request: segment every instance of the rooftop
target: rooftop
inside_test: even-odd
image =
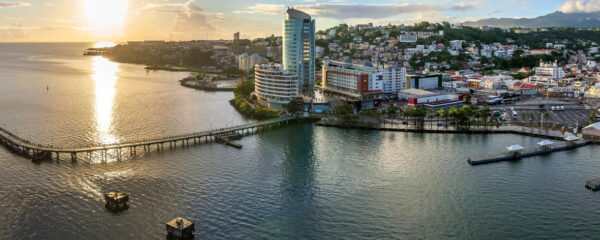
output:
[[[288,8],[290,9],[287,9],[287,19],[303,19],[310,20],[311,18],[309,15],[301,11],[292,8]]]
[[[436,93],[424,90],[418,89],[408,89],[400,91],[401,93],[406,94],[414,95],[419,96],[423,96],[436,95]]]

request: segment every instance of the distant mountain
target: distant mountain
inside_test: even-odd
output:
[[[548,27],[570,27],[585,28],[600,27],[600,12],[588,13],[565,13],[558,11],[553,13],[535,18],[493,18],[483,19],[476,21],[472,21],[464,22],[463,25],[475,27],[488,26],[505,28],[514,27],[539,28]]]

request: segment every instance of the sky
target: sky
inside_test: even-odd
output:
[[[493,17],[536,17],[557,11],[570,12],[581,12],[600,11],[600,0],[429,0],[425,1],[411,0],[223,0],[0,0],[0,42],[17,42],[112,41],[119,42],[131,40],[180,40],[231,39],[234,32],[240,32],[242,38],[254,38],[281,34],[285,8],[292,7],[307,12],[315,19],[318,30],[344,23],[351,24],[372,23],[376,25],[399,24],[409,24],[422,21],[459,23],[465,21]]]

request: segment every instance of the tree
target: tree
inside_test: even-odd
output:
[[[334,107],[337,115],[341,116],[346,119],[350,117],[350,116],[354,114],[354,109],[352,105],[345,103],[341,104],[339,104]]]
[[[211,58],[213,54],[213,52],[212,51],[208,51],[204,52],[201,48],[193,48],[186,52],[186,53],[183,58],[183,62],[185,66],[200,67],[207,66],[211,66],[215,64],[214,60]]]
[[[488,115],[490,111],[490,110],[489,106],[487,106],[483,107],[483,108],[479,110],[477,114],[481,121],[485,120],[485,117],[486,119]]]
[[[596,112],[595,111],[591,111],[590,114],[588,121],[590,124],[593,123],[597,122]]]
[[[453,118],[455,121],[456,126],[460,129],[467,130],[470,128],[471,119],[476,113],[471,107],[467,106],[464,106],[460,108],[453,107],[449,109],[448,113],[449,117]]]
[[[415,108],[412,108],[405,111],[405,115],[414,119],[417,127],[420,128],[421,128],[424,126],[424,122],[425,118],[427,115],[427,110],[423,107],[419,107]]]
[[[298,105],[295,99],[291,99],[291,100],[287,105],[286,103],[283,107],[288,110],[289,113],[294,113],[298,111]]]
[[[386,112],[386,114],[390,116],[395,115],[398,113],[398,107],[394,106],[396,105],[393,105],[389,106]]]
[[[237,96],[246,98],[250,96],[253,91],[254,93],[254,79],[249,79],[245,81],[238,83],[235,87],[233,91],[234,92],[234,96],[239,97]]]

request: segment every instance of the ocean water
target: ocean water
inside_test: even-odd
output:
[[[541,139],[514,135],[422,134],[339,129],[303,124],[295,124],[245,137],[238,141],[245,147],[237,149],[214,143],[205,144],[169,151],[148,153],[119,161],[111,158],[106,163],[95,159],[73,163],[69,161],[33,163],[0,148],[0,239],[165,239],[165,222],[180,216],[196,222],[196,238],[209,239],[596,239],[599,235],[598,223],[600,194],[585,189],[584,182],[600,175],[600,148],[594,146],[516,161],[471,167],[466,161],[469,156],[504,151],[504,147],[517,143],[526,146],[533,146]],[[143,66],[114,63],[100,57],[81,57],[82,50],[93,44],[72,44],[43,43],[39,44],[0,44],[0,126],[35,142],[69,146],[108,143],[183,133],[252,122],[238,114],[228,103],[232,93],[199,91],[180,87],[177,81],[188,74],[144,70]],[[103,192],[119,190],[130,194],[130,209],[115,215],[104,209]]]

